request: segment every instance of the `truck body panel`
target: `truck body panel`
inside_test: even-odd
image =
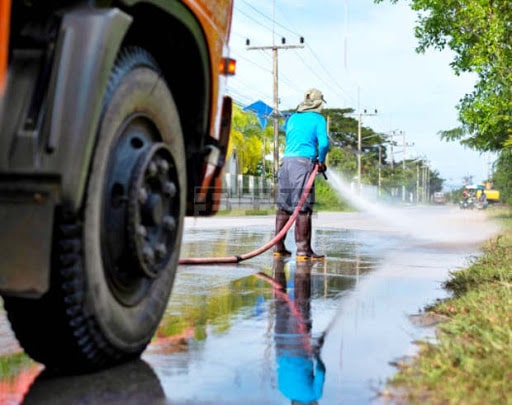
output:
[[[227,74],[233,74],[228,45],[233,0],[31,0],[0,0],[0,220],[3,226],[0,235],[0,292],[12,329],[25,352],[48,370],[74,374],[99,370],[139,357],[153,338],[167,305],[178,268],[185,215],[214,215],[217,211],[221,194],[217,192],[229,139],[233,100],[223,93]]]
[[[40,250],[31,245],[6,251],[0,264],[0,292],[27,295],[46,291],[51,258],[48,237],[52,232],[54,216],[49,213],[58,206],[71,213],[81,212],[94,147],[97,141],[97,129],[108,79],[117,54],[122,46],[132,44],[145,47],[154,55],[175,98],[180,115],[186,145],[187,173],[187,215],[214,215],[218,209],[220,196],[214,189],[219,187],[229,135],[231,115],[231,99],[224,95],[226,76],[220,70],[222,59],[227,57],[232,5],[232,0],[206,1],[183,0],[119,1],[114,8],[111,2],[91,2],[94,6],[84,7],[77,2],[63,1],[34,2],[36,8],[33,12],[16,1],[0,0],[0,83],[5,82],[0,98],[0,212],[12,219],[0,237],[0,246],[12,246],[11,235],[21,235],[18,228],[37,229],[42,241]],[[39,281],[30,286],[23,281],[13,282],[20,265],[18,255],[30,247],[32,258],[22,265],[26,274],[38,275]],[[15,208],[12,204],[14,178],[23,198],[19,198]],[[33,210],[47,214],[25,216],[17,222],[21,212]],[[40,184],[51,191],[42,203]],[[10,24],[7,11],[11,11],[14,22]],[[188,73],[193,73],[193,79],[188,81]],[[25,23],[23,36],[20,30]]]

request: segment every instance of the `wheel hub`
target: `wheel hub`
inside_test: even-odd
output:
[[[176,237],[176,218],[179,212],[177,193],[177,180],[172,155],[166,144],[158,143],[149,148],[140,156],[132,175],[129,193],[128,222],[129,236],[129,244],[132,248],[137,264],[137,269],[143,277],[155,278],[161,270],[165,268],[171,256]]]

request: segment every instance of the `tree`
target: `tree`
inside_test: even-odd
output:
[[[228,158],[236,150],[241,174],[256,175],[264,174],[268,177],[272,177],[273,165],[270,161],[263,169],[264,157],[272,153],[273,139],[273,126],[268,126],[262,130],[261,126],[257,118],[253,113],[242,111],[241,107],[234,105],[230,139],[228,150]],[[390,191],[399,189],[403,184],[408,192],[414,194],[417,190],[418,177],[416,167],[413,161],[397,162],[394,167],[386,161],[386,144],[385,136],[376,132],[372,129],[362,126],[361,131],[361,163],[362,183],[376,185],[380,182],[384,190]],[[358,120],[352,116],[354,109],[325,109],[321,112],[328,120],[329,124],[330,146],[327,163],[329,167],[335,168],[349,178],[353,178],[357,173],[358,133]],[[429,192],[440,191],[444,180],[440,179],[437,171],[432,171],[428,168]],[[284,151],[285,143],[285,133],[281,129],[279,133],[280,157]],[[291,112],[284,112],[285,116]]]
[[[239,106],[234,105],[232,123],[227,155],[230,156],[235,149],[239,162],[241,174],[258,175],[262,175],[262,163],[265,155],[269,153],[271,142],[266,141],[272,137],[269,134],[270,126],[262,130],[258,120],[255,115],[249,112],[243,112]]]
[[[478,76],[473,92],[464,96],[457,106],[462,128],[440,132],[443,140],[458,140],[471,148],[483,151],[500,151],[506,142],[512,143],[512,71],[509,64],[512,59],[512,2],[495,0],[409,0],[411,9],[418,12],[418,17],[415,35],[419,42],[416,50],[421,54],[428,48],[443,49],[447,47],[456,53],[451,66],[457,76],[463,72],[472,72]],[[376,4],[386,0],[374,0]],[[396,3],[400,0],[388,0],[392,3]]]
[[[358,120],[350,115],[354,114],[354,110],[350,108],[343,109],[325,109],[321,112],[329,121],[329,131],[331,147],[328,157],[329,165],[336,168],[344,173],[347,177],[351,177],[355,175],[357,171],[358,133]],[[362,177],[367,180],[377,178],[379,154],[378,153],[378,145],[382,145],[381,150],[381,162],[384,162],[386,158],[386,149],[383,145],[384,139],[382,135],[375,132],[373,129],[361,126]]]
[[[494,176],[494,184],[497,189],[500,190],[500,199],[504,202],[508,202],[512,201],[512,178],[509,173],[512,173],[512,148],[507,148],[502,151],[496,163],[496,170]]]

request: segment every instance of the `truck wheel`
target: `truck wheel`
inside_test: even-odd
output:
[[[115,64],[105,96],[82,215],[76,216],[58,212],[53,239],[51,284],[49,293],[37,300],[6,297],[5,304],[9,318],[19,341],[30,356],[51,369],[66,373],[78,373],[100,369],[140,356],[152,338],[166,307],[173,284],[181,246],[186,191],[185,152],[178,112],[170,92],[151,56],[141,48],[127,48],[122,51]]]

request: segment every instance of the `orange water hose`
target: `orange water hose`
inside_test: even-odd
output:
[[[279,240],[283,238],[294,222],[306,200],[313,186],[316,175],[318,171],[318,164],[316,164],[310,174],[302,195],[293,213],[285,225],[277,235],[264,245],[257,249],[242,255],[236,255],[224,257],[196,258],[184,258],[180,259],[179,264],[193,265],[194,264],[209,264],[232,263],[237,263],[252,258],[261,254],[269,249],[276,244]]]
[[[295,335],[301,337],[302,348],[303,347],[307,353],[312,354],[314,353],[313,347],[310,339],[309,332],[306,327],[307,322],[302,312],[298,307],[296,301],[292,300],[288,294],[284,290],[285,286],[283,286],[276,280],[272,277],[259,271],[255,276],[268,282],[273,288],[275,296],[285,302],[289,308],[291,314],[297,321],[297,332]]]

